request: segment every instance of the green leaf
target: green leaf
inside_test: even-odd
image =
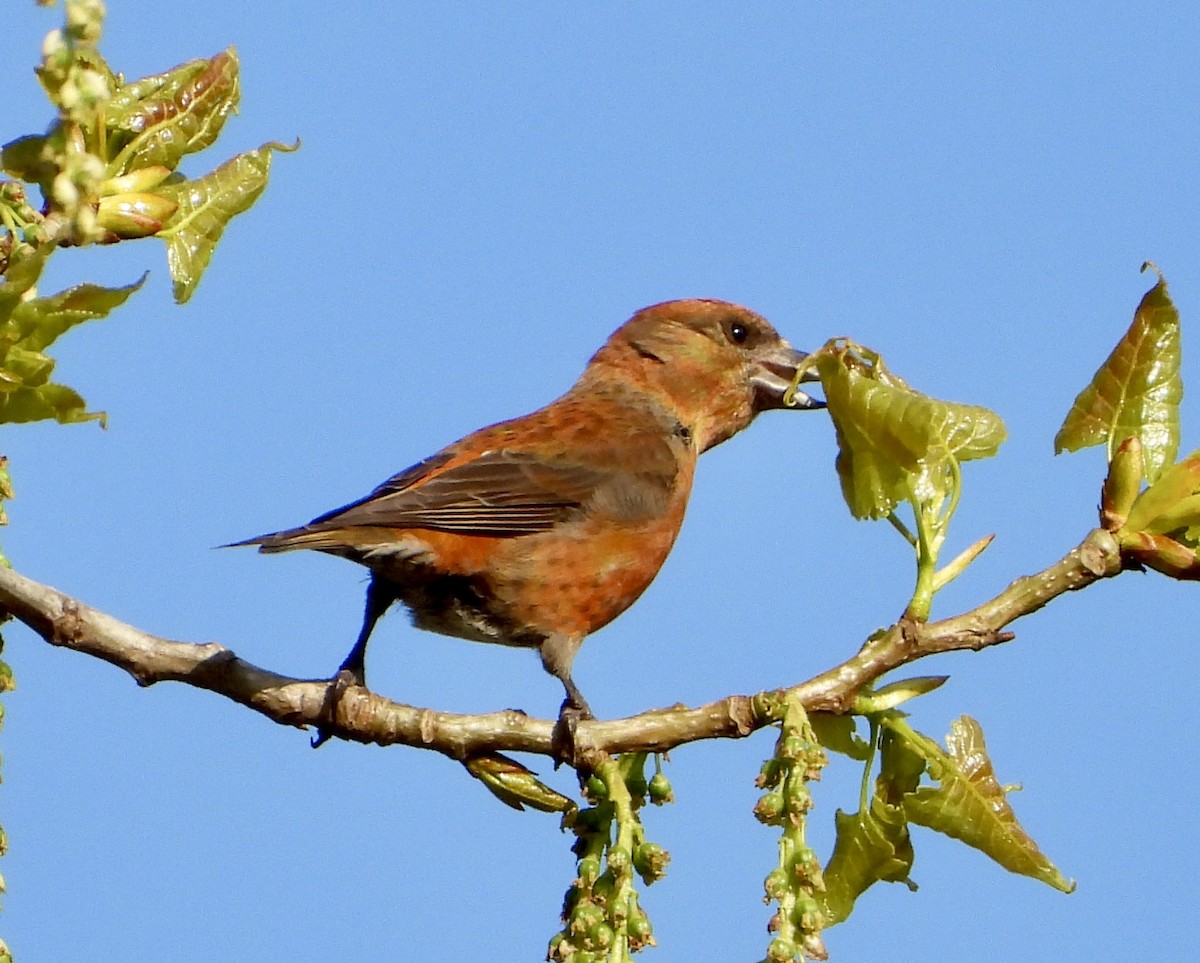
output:
[[[238,155],[201,179],[160,186],[156,193],[178,203],[178,209],[158,234],[166,243],[175,299],[179,303],[185,303],[194,291],[229,220],[251,207],[266,187],[273,150],[290,151],[298,147],[271,142],[254,151]]]
[[[14,309],[11,319],[30,333],[21,340],[21,347],[39,351],[47,347],[70,328],[87,321],[102,318],[121,305],[145,283],[146,273],[137,282],[118,288],[110,288],[88,283],[79,285],[54,295],[23,302]]]
[[[1106,443],[1110,462],[1119,445],[1128,437],[1137,436],[1142,444],[1144,475],[1149,482],[1156,480],[1165,466],[1174,462],[1179,442],[1178,408],[1182,396],[1180,331],[1179,314],[1169,296],[1164,276],[1148,261],[1142,268],[1152,267],[1158,275],[1158,282],[1142,298],[1131,325],[1087,387],[1078,395],[1055,439],[1055,454]]]
[[[49,383],[36,388],[21,387],[0,396],[0,423],[21,423],[52,419],[64,424],[98,421],[104,426],[107,415],[103,412],[87,412],[84,399],[71,388],[59,384]]]
[[[26,135],[4,144],[0,151],[0,167],[8,175],[30,183],[35,183],[47,188],[59,169],[54,160],[54,154],[46,135]]]
[[[86,321],[104,317],[143,285],[145,278],[121,288],[108,288],[92,284],[83,284],[48,297],[29,298],[44,261],[44,255],[34,255],[12,264],[6,283],[0,285],[0,423],[16,423],[53,419],[65,424],[97,420],[104,424],[105,414],[98,412],[88,412],[83,398],[71,388],[48,381],[55,362],[43,351],[67,330]]]
[[[119,88],[107,105],[104,122],[109,131],[109,175],[115,175],[160,164],[174,170],[185,155],[202,150],[216,140],[226,120],[236,109],[240,98],[239,67],[235,48],[231,47],[211,58],[195,60],[178,66],[164,73],[144,78]]]
[[[1197,548],[1200,541],[1200,525],[1191,526],[1180,538],[1142,532],[1121,532],[1120,543],[1123,559],[1130,559],[1138,565],[1144,565],[1172,578],[1181,580],[1200,581],[1200,553]]]
[[[13,391],[23,386],[36,387],[45,384],[54,366],[54,361],[40,351],[26,349],[22,347],[12,347],[7,352],[0,375],[0,392]]]
[[[833,853],[823,872],[825,890],[821,902],[829,927],[845,920],[851,913],[857,898],[873,884],[880,881],[903,882],[915,889],[909,878],[914,855],[903,806],[887,804],[879,795],[874,795],[868,809],[851,815],[838,809],[835,815],[836,839]]]
[[[1195,525],[1198,521],[1194,516],[1195,497],[1200,491],[1200,451],[1196,451],[1181,461],[1166,468],[1156,482],[1138,495],[1128,513],[1128,517],[1123,527],[1131,531],[1142,531],[1154,534],[1166,534]]]
[[[871,745],[857,734],[854,716],[846,714],[836,714],[824,712],[813,712],[807,717],[817,739],[823,747],[860,761],[865,761],[871,757]]]
[[[940,687],[948,680],[949,676],[928,676],[926,677],[914,677],[890,683],[878,689],[861,692],[856,698],[854,704],[854,712],[866,715],[890,710],[912,699],[929,693]]]
[[[4,275],[0,277],[0,326],[6,325],[17,306],[30,296],[38,281],[51,248],[34,248],[30,254],[11,260]],[[10,334],[6,327],[0,327],[0,342],[15,343],[15,339],[9,340]]]
[[[1185,580],[1200,580],[1200,450],[1164,470],[1158,480],[1136,498],[1124,522],[1116,532],[1123,555],[1138,565],[1145,565],[1173,578]]]
[[[885,518],[908,494],[907,477],[917,471],[922,444],[919,431],[913,432],[902,416],[903,394],[873,380],[854,368],[827,366],[820,371],[828,407],[835,427],[838,447],[836,466],[844,498],[856,518]]]
[[[947,742],[948,754],[931,741],[912,731],[905,723],[889,720],[887,725],[927,762],[930,777],[939,783],[937,787],[924,786],[904,797],[903,808],[909,820],[960,840],[983,852],[1009,871],[1032,877],[1064,892],[1072,892],[1076,884],[1067,881],[1019,824],[1003,787],[999,784],[987,753],[981,728],[976,720],[964,715],[953,723]]]
[[[958,462],[994,455],[1007,434],[1003,423],[997,414],[983,407],[939,401],[912,389],[903,380],[886,371],[877,355],[852,344],[831,342],[817,366],[839,445],[836,465],[845,500],[855,518],[885,518],[920,486],[945,491],[951,483],[947,475]]]
[[[914,855],[902,800],[917,786],[925,766],[923,759],[885,728],[882,739],[880,773],[868,808],[855,814],[847,814],[839,810],[835,817],[836,834],[834,851],[824,871],[825,892],[822,903],[831,926],[849,916],[858,897],[876,882],[903,882],[911,891],[917,888],[910,878]]]

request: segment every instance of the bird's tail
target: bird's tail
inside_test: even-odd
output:
[[[222,548],[234,547],[257,546],[260,553],[267,554],[278,553],[301,549],[313,549],[317,550],[328,549],[342,544],[336,530],[318,529],[304,526],[262,535],[218,546]]]

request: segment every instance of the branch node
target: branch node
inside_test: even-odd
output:
[[[69,598],[63,598],[61,608],[61,614],[51,619],[51,632],[48,641],[57,646],[73,648],[79,644],[84,639],[83,622],[80,612],[80,605],[76,600]]]
[[[907,613],[896,623],[900,645],[904,652],[911,653],[920,651],[922,647],[922,636],[926,622],[915,618]]]
[[[739,738],[748,736],[758,728],[758,720],[754,711],[753,701],[751,697],[735,695],[727,699],[727,716],[733,727],[731,732]]]
[[[1122,564],[1120,546],[1113,534],[1102,529],[1095,529],[1080,545],[1078,552],[1080,562],[1087,571],[1097,577],[1102,577],[1114,575],[1121,570]]]
[[[419,712],[418,723],[418,728],[419,736],[422,742],[427,745],[435,741],[438,731],[438,723],[437,714],[432,710],[428,708],[424,708]]]

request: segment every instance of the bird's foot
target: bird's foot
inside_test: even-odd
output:
[[[591,721],[596,719],[585,700],[576,701],[569,698],[563,702],[553,731],[551,744],[555,769],[564,763],[578,770],[583,763],[581,749],[577,737],[577,729],[580,722]]]
[[[344,665],[330,681],[322,707],[323,722],[317,726],[317,735],[310,740],[310,744],[313,749],[319,748],[331,739],[335,734],[333,727],[336,721],[336,710],[347,689],[353,686],[365,686],[365,678]]]

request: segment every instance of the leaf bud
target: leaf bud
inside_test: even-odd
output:
[[[1109,531],[1115,531],[1124,525],[1132,506],[1140,491],[1144,473],[1141,441],[1136,435],[1131,435],[1118,446],[1110,463],[1108,474],[1102,486],[1100,518],[1102,527]]]
[[[165,221],[177,211],[178,205],[169,199],[150,193],[126,193],[101,197],[97,207],[97,222],[100,227],[120,239],[134,239],[150,236],[161,230]]]
[[[158,186],[172,174],[171,169],[162,164],[140,168],[108,179],[100,184],[99,193],[103,196],[126,193],[134,193],[148,191]]]

